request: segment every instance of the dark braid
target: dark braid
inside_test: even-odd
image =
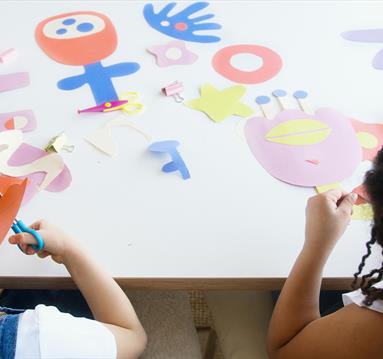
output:
[[[361,262],[358,267],[358,271],[354,275],[354,280],[352,284],[353,289],[356,289],[359,276],[365,266],[367,258],[371,255],[371,245],[378,244],[383,248],[383,147],[377,154],[374,161],[372,169],[366,173],[364,185],[372,206],[374,215],[372,228],[371,229],[371,239],[366,243],[367,253],[362,258]],[[360,289],[365,296],[364,305],[371,306],[374,301],[378,299],[383,299],[383,288],[377,288],[373,286],[383,279],[383,262],[380,268],[371,270],[368,274],[363,275],[360,279]]]

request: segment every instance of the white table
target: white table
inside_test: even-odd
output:
[[[27,222],[44,217],[75,235],[115,278],[133,287],[172,288],[278,288],[288,273],[303,242],[306,199],[314,194],[314,189],[296,187],[280,182],[269,175],[254,158],[239,132],[242,121],[234,116],[217,125],[205,115],[158,94],[161,87],[175,80],[183,81],[185,85],[184,98],[197,98],[199,86],[207,81],[222,89],[234,84],[215,72],[211,65],[211,57],[225,45],[251,43],[270,47],[283,57],[284,67],[276,77],[262,84],[248,85],[244,102],[256,108],[255,97],[282,88],[291,93],[299,89],[308,90],[313,108],[333,107],[352,117],[368,122],[380,122],[382,117],[381,95],[383,72],[372,68],[371,59],[381,46],[377,44],[359,44],[346,41],[340,35],[342,31],[382,26],[383,4],[378,2],[230,1],[213,1],[207,9],[216,14],[215,20],[223,25],[221,42],[210,44],[187,43],[188,48],[200,56],[194,65],[159,68],[145,48],[172,40],[148,26],[142,15],[143,1],[108,2],[78,1],[1,1],[0,48],[16,47],[21,53],[19,61],[0,69],[0,74],[24,69],[30,72],[32,84],[26,88],[0,94],[0,111],[5,112],[32,107],[38,119],[38,129],[25,135],[25,141],[42,148],[50,137],[64,130],[77,148],[73,154],[62,153],[73,175],[72,187],[61,193],[41,192],[19,215]],[[163,162],[148,152],[145,139],[128,128],[114,129],[114,137],[119,149],[119,155],[112,159],[101,153],[83,140],[84,136],[116,115],[112,113],[85,117],[77,116],[76,109],[92,106],[93,101],[88,88],[65,92],[56,88],[56,81],[80,73],[82,69],[56,63],[44,54],[34,40],[34,29],[39,21],[53,15],[76,10],[93,10],[103,12],[111,18],[118,32],[119,46],[115,53],[103,62],[109,64],[124,61],[136,61],[142,69],[133,75],[113,80],[119,91],[139,91],[146,112],[131,118],[137,125],[156,139],[178,139],[181,143],[180,151],[191,172],[191,180],[183,181],[177,173],[165,174],[160,171]],[[71,285],[65,268],[47,260],[22,256],[18,249],[5,242],[0,248],[0,287],[66,287]],[[324,273],[327,287],[345,287],[356,268],[364,251],[364,243],[369,237],[370,223],[355,221],[350,226],[329,260]],[[254,69],[254,57],[238,56],[235,64]],[[344,187],[350,189],[361,175],[364,166]],[[368,268],[380,262],[375,254]]]

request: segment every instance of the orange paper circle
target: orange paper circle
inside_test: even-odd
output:
[[[277,53],[270,49],[259,45],[234,45],[223,48],[214,55],[212,62],[213,67],[218,73],[232,81],[237,83],[252,84],[264,82],[272,78],[279,72],[282,67],[282,59]],[[245,71],[237,69],[231,65],[230,61],[233,56],[246,53],[251,54],[261,57],[263,61],[261,68],[254,71]]]

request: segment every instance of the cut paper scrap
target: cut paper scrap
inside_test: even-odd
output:
[[[297,186],[314,187],[322,187],[339,182],[351,176],[362,160],[362,150],[350,119],[334,109],[328,108],[320,108],[313,114],[308,114],[301,110],[295,109],[284,109],[272,120],[262,117],[254,117],[248,120],[245,129],[245,135],[251,151],[256,158],[269,174],[278,179]]]
[[[151,141],[151,137],[142,131],[131,122],[127,120],[125,116],[120,116],[116,118],[109,121],[101,127],[96,130],[88,135],[84,139],[87,141],[99,150],[112,157],[113,156],[117,155],[117,146],[113,140],[112,135],[112,127],[128,127],[136,131],[145,137],[145,139],[149,142]]]
[[[0,224],[0,245],[4,238],[10,229],[13,222],[16,217],[20,207],[25,191],[27,183],[27,180],[25,179],[21,181],[17,179],[10,177],[0,176],[0,215],[1,219]]]
[[[365,204],[355,205],[353,207],[353,212],[351,218],[354,220],[359,220],[368,221],[373,219],[373,213],[372,206],[368,203],[363,203]]]
[[[13,48],[10,48],[6,50],[1,52],[0,53],[0,64],[6,64],[10,63],[15,60],[18,56],[18,52],[17,50]]]
[[[18,149],[21,144],[23,139],[21,131],[15,130],[0,132],[0,173],[10,176],[16,177],[25,176],[33,173],[40,172],[46,173],[43,180],[37,190],[43,190],[64,170],[64,162],[60,155],[56,154],[50,154],[25,165],[15,166],[9,165],[9,160],[14,152]]]
[[[161,67],[165,67],[175,65],[187,65],[192,64],[197,61],[198,57],[197,55],[186,48],[185,42],[178,40],[173,40],[163,45],[153,46],[147,49],[147,51],[155,56],[157,65]]]
[[[331,183],[333,184],[323,185],[316,186],[316,189],[318,193],[323,193],[333,189],[337,189],[341,188],[340,183]]]
[[[216,89],[212,84],[205,84],[201,86],[200,93],[202,97],[186,102],[185,105],[196,110],[204,112],[215,122],[221,122],[232,115],[236,115],[242,117],[248,117],[255,111],[250,107],[240,102],[240,99],[244,96],[246,89],[244,86],[238,85],[221,90]]]
[[[30,84],[30,80],[29,75],[27,72],[20,72],[18,73],[13,73],[2,75],[0,75],[0,92],[10,91],[28,86]]]
[[[37,126],[36,118],[32,110],[23,110],[21,111],[16,111],[5,113],[0,113],[0,131],[13,130],[21,130],[22,132],[26,132],[33,131]]]
[[[110,101],[118,100],[118,96],[112,82],[112,78],[128,75],[138,71],[140,67],[138,63],[128,62],[120,63],[104,67],[100,61],[111,55],[117,47],[117,36],[115,28],[109,18],[103,14],[92,11],[79,11],[59,15],[48,18],[39,23],[35,31],[35,37],[38,44],[45,53],[54,60],[67,65],[78,66],[85,66],[82,74],[66,78],[58,82],[58,88],[64,90],[74,90],[88,83],[97,105]]]
[[[348,31],[341,34],[343,38],[351,41],[369,43],[383,43],[383,29],[368,29],[366,30],[360,30]],[[383,49],[381,49],[375,56],[373,59],[372,64],[375,69],[382,70],[383,68]]]
[[[168,153],[171,158],[171,162],[167,163],[162,167],[162,171],[166,173],[177,171],[181,173],[182,178],[185,180],[190,178],[190,173],[177,149],[180,144],[178,141],[170,140],[160,141],[152,143],[149,147],[149,151],[156,153]]]
[[[364,160],[373,160],[377,152],[383,145],[383,124],[376,124],[364,123],[354,119],[352,119],[352,125],[356,133],[358,139],[362,148]]]
[[[193,3],[182,10],[181,11],[170,16],[169,13],[176,7],[177,3],[175,2],[171,2],[162,7],[162,9],[156,13],[154,11],[153,5],[149,3],[144,6],[143,12],[145,19],[150,26],[156,30],[166,35],[177,39],[194,42],[207,43],[216,42],[220,41],[220,37],[212,35],[206,35],[200,34],[200,31],[213,30],[221,29],[221,25],[204,21],[214,17],[214,14],[208,14],[192,17],[193,15],[207,7],[210,4],[206,2],[197,2]]]
[[[214,70],[224,77],[236,83],[249,84],[255,84],[264,82],[274,77],[281,70],[283,63],[281,57],[274,51],[266,47],[250,44],[245,44],[243,45],[235,45],[226,47],[218,51],[213,58],[212,63]],[[262,60],[262,65],[260,68],[253,71],[246,71],[238,69],[231,64],[231,59],[235,56],[240,54],[251,54],[261,58]]]
[[[44,150],[30,145],[26,143],[22,143],[17,150],[13,153],[8,162],[9,166],[24,166],[48,155]],[[38,190],[42,183],[45,177],[45,172],[37,172],[36,173],[32,173],[27,176],[22,176],[28,178],[28,183],[22,205],[27,204],[38,192]],[[70,186],[72,179],[71,173],[66,165],[61,173],[45,188],[46,191],[51,192],[59,192],[63,191]]]
[[[369,203],[370,201],[369,197],[367,193],[364,185],[360,185],[352,190],[352,192],[357,194],[358,196],[358,197],[355,203],[356,204],[358,205],[364,203]]]

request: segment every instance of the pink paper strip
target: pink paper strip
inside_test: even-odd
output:
[[[9,91],[28,86],[30,84],[30,80],[28,72],[22,72],[18,73],[14,73],[3,75],[0,76],[0,92]]]

